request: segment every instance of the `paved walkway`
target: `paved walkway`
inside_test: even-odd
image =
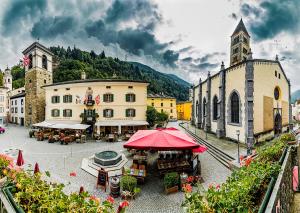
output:
[[[67,193],[79,190],[80,186],[84,186],[85,190],[89,191],[90,193],[99,197],[104,200],[109,194],[95,188],[96,178],[81,169],[81,160],[92,155],[96,152],[107,150],[112,150],[122,152],[126,155],[128,154],[123,148],[123,142],[108,143],[104,142],[90,142],[83,144],[73,143],[69,145],[61,145],[58,143],[50,144],[45,141],[37,141],[33,138],[28,138],[28,130],[24,128],[15,126],[9,126],[6,133],[0,135],[0,153],[6,152],[17,158],[17,149],[22,149],[26,165],[34,165],[35,161],[39,163],[41,171],[50,171],[51,175],[51,181],[63,183],[66,185],[65,192]],[[135,200],[131,201],[127,212],[150,213],[182,212],[181,205],[185,195],[181,192],[169,195],[163,194],[163,186],[162,179],[156,176],[149,176],[144,185],[141,185],[141,193]],[[211,182],[221,183],[232,173],[207,153],[204,153],[199,155],[202,166],[202,175],[205,181],[203,185],[206,189]],[[70,172],[77,172],[77,177],[70,177]],[[171,122],[168,126],[178,126],[177,122]],[[130,159],[126,166],[129,167],[132,162]],[[121,202],[118,198],[116,201]]]

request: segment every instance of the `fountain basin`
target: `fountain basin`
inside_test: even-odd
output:
[[[114,151],[101,151],[103,152],[96,153],[94,156],[94,162],[103,166],[110,166],[118,164],[122,159],[122,155],[121,155]]]

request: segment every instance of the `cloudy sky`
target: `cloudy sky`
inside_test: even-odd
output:
[[[241,17],[242,17],[251,36],[251,46],[254,58],[276,59],[274,55],[278,54],[287,75],[292,81],[292,90],[300,89],[300,76],[298,72],[300,53],[300,0],[294,0],[157,0],[28,0],[1,0],[0,15],[0,68],[4,69],[6,65],[11,66],[17,63],[22,56],[21,52],[39,37],[41,43],[47,46],[75,46],[88,51],[93,50],[99,53],[103,50],[109,55],[125,60],[142,62],[162,72],[173,73],[192,83],[197,82],[200,77],[205,78],[208,71],[217,72],[223,60],[227,67],[229,63],[230,37]]]

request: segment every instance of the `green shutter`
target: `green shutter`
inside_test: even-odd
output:
[[[112,100],[111,102],[114,102],[114,96],[115,95],[111,94]]]
[[[114,117],[114,112],[115,111],[111,110],[111,117]]]
[[[107,110],[103,110],[103,117],[106,117],[105,111]]]
[[[137,101],[136,100],[136,96],[137,95],[133,94],[133,102]]]
[[[70,97],[69,102],[72,103],[72,95],[71,96],[70,94],[69,99]]]
[[[136,115],[136,111],[137,110],[133,109],[133,117],[137,116]]]

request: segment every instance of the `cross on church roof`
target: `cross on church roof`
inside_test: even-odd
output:
[[[250,37],[250,36],[243,22],[242,17],[239,23],[233,33],[232,36],[235,34],[239,33],[241,31],[245,32],[249,37]]]

